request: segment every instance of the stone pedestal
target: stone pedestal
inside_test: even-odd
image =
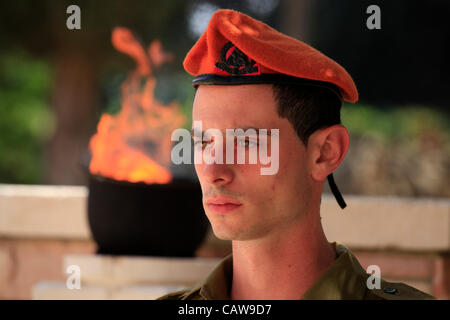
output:
[[[75,266],[80,272],[80,289],[70,289],[65,282],[54,282],[44,281],[37,283],[32,289],[32,299],[141,299],[145,300],[157,298],[167,293],[190,287],[203,279],[214,267],[221,260],[212,258],[174,258],[152,257],[134,257],[120,256],[86,255],[65,255],[62,272],[67,279],[74,276],[74,273],[68,274],[66,272],[70,266]]]

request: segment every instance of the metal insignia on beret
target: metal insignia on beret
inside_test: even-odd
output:
[[[259,65],[252,59],[251,59],[234,45],[232,42],[227,42],[224,46],[221,51],[220,56],[220,61],[216,62],[215,66],[219,69],[227,72],[232,75],[251,75],[260,74]]]

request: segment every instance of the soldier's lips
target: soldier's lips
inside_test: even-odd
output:
[[[234,210],[242,206],[242,205],[243,204],[236,200],[230,198],[218,197],[207,199],[206,204],[209,210],[215,213],[226,213]]]
[[[209,210],[210,210],[215,213],[226,213],[236,209],[240,207],[242,205],[230,204],[223,204],[219,205],[213,204],[207,204]]]

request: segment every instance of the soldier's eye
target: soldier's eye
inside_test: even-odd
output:
[[[247,138],[245,139],[238,139],[238,145],[246,148],[251,147],[257,146],[257,142],[251,140]]]

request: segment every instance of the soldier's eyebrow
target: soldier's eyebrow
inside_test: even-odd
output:
[[[236,130],[241,129],[243,130],[242,134],[241,132],[235,132],[236,137],[237,136],[240,136],[245,135],[245,132],[250,129],[256,130],[255,131],[257,136],[258,135],[259,137],[259,130],[266,130],[267,135],[271,136],[271,129],[267,129],[252,127],[248,127],[246,128],[236,128],[232,130]]]
[[[261,130],[261,128],[251,127],[248,127],[244,128],[228,128],[235,131],[235,136],[241,136],[245,135],[246,131],[250,129],[256,130],[255,131],[257,136],[258,135],[259,137],[259,130]],[[192,128],[190,132],[191,133],[191,137],[195,137],[200,138],[204,137],[205,131],[202,131],[199,136],[199,134],[198,131],[193,128]],[[268,136],[272,135],[271,134],[271,129],[265,129]],[[239,132],[241,131],[239,129],[243,130],[243,132]],[[236,132],[236,130],[239,130],[239,131]]]

